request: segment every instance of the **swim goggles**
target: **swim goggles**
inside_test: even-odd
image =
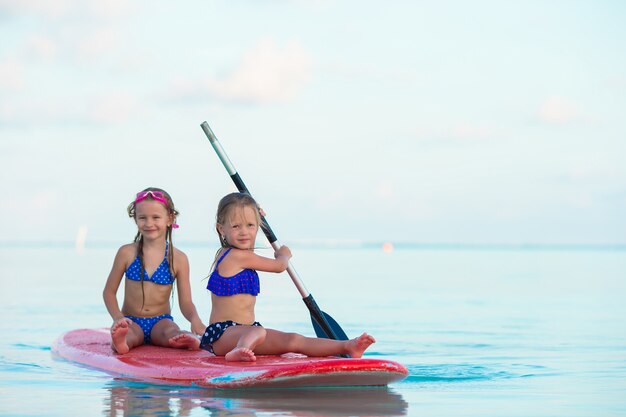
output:
[[[170,207],[164,193],[160,191],[149,190],[147,191],[142,191],[136,194],[136,198],[134,202],[136,204],[144,200],[150,195],[154,200],[163,203],[166,207]],[[179,224],[173,223],[171,227],[175,229],[179,228]]]
[[[138,193],[137,192],[136,198],[134,202],[135,204],[142,201],[148,197],[149,196],[150,196],[155,200],[160,202],[168,206],[168,203],[164,193],[160,191],[157,191],[150,190],[146,191],[142,191]]]

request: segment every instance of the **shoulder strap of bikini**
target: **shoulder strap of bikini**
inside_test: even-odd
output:
[[[218,260],[215,267],[216,269],[217,267],[224,258],[230,251],[233,248],[228,248],[222,255]]]

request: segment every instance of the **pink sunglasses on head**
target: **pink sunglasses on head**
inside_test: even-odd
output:
[[[149,191],[142,191],[136,194],[136,198],[134,202],[136,204],[144,200],[149,196],[150,196],[156,201],[160,202],[165,205],[169,210],[169,205],[164,193],[160,191],[147,190]],[[179,225],[173,222],[172,227],[176,229],[179,228]]]

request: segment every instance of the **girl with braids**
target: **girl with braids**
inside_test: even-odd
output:
[[[322,338],[311,338],[295,333],[287,333],[262,327],[255,319],[254,309],[257,295],[261,292],[257,270],[278,273],[287,269],[291,253],[288,247],[282,246],[274,253],[274,259],[259,256],[254,253],[255,240],[261,220],[258,205],[250,195],[243,193],[233,193],[224,197],[219,203],[216,218],[216,227],[220,240],[221,247],[218,252],[209,279],[207,288],[211,293],[212,306],[209,325],[203,335],[200,347],[217,355],[223,355],[227,361],[256,361],[256,355],[278,355],[290,352],[300,353],[310,356],[327,356],[347,354],[354,358],[359,358],[376,339],[366,333],[352,340],[334,340]]]
[[[192,301],[189,277],[189,266],[187,256],[172,245],[172,229],[177,228],[176,219],[178,213],[168,193],[159,188],[148,188],[136,194],[135,200],[128,206],[128,213],[135,221],[138,231],[133,243],[122,246],[117,253],[103,292],[104,303],[114,322],[111,327],[112,347],[117,353],[122,354],[139,345],[146,344],[185,349],[197,350],[199,346],[199,338],[194,334],[202,334],[205,328]],[[192,333],[183,331],[175,324],[171,315],[170,298],[175,280],[177,284],[178,298],[181,312],[190,321]],[[120,311],[116,295],[124,274],[126,274],[124,302]]]

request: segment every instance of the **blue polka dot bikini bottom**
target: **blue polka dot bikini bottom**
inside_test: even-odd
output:
[[[173,321],[173,317],[168,314],[164,314],[159,316],[153,317],[146,317],[124,316],[131,320],[139,326],[143,330],[144,336],[144,344],[151,344],[151,331],[155,324],[160,321],[164,319],[168,319]]]
[[[228,321],[212,323],[206,329],[201,340],[200,348],[208,351],[214,353],[213,349],[213,345],[223,334],[225,330],[229,327],[233,326],[242,325],[242,324],[229,320]],[[256,326],[263,327],[259,322],[255,322],[250,326]]]

